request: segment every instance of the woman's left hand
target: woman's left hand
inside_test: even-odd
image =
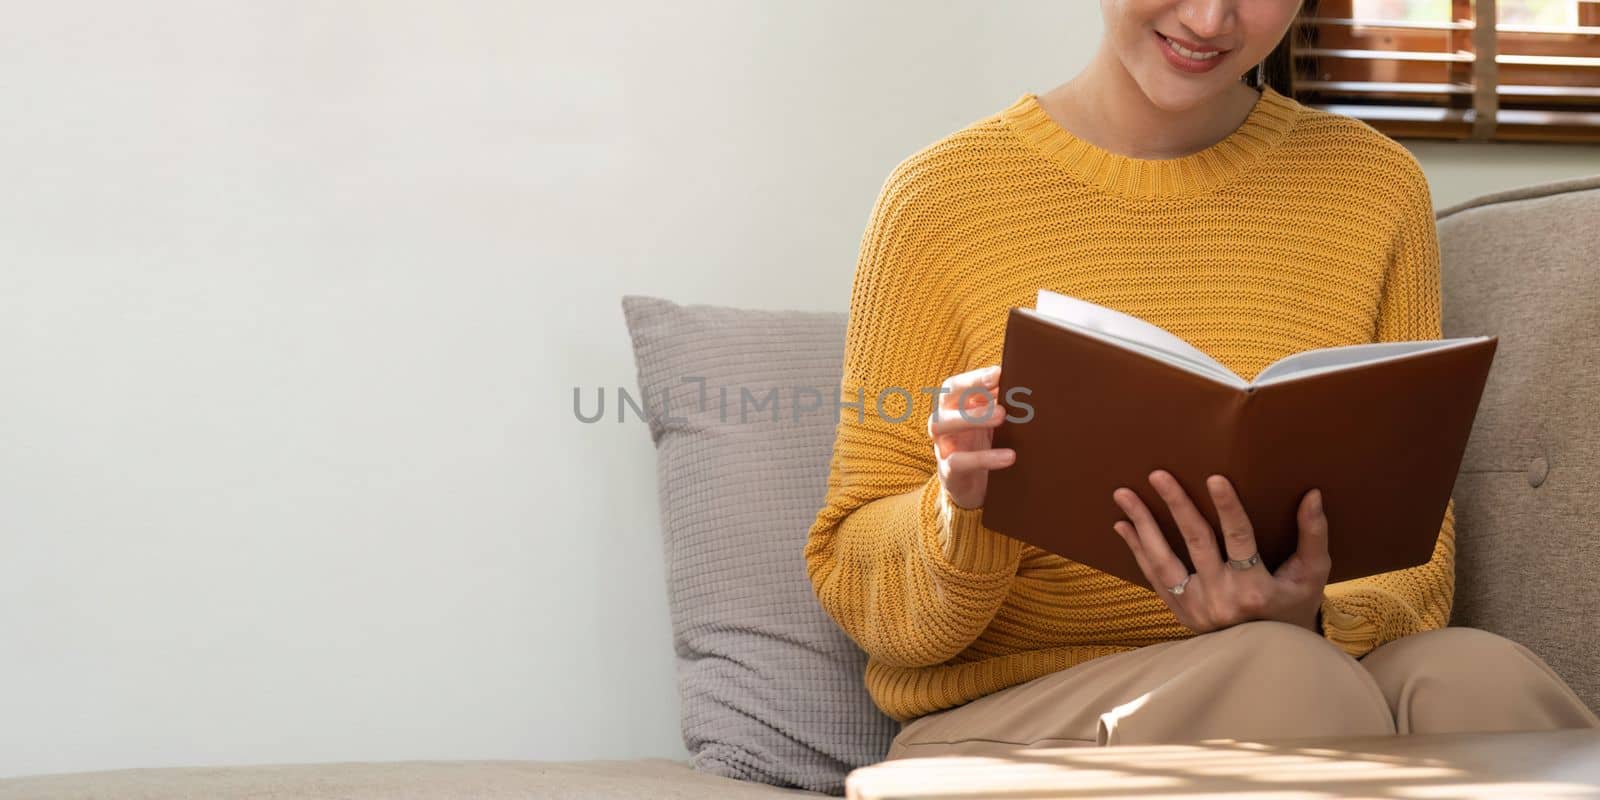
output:
[[[1321,506],[1320,490],[1312,489],[1302,498],[1297,517],[1299,530],[1297,551],[1272,574],[1262,562],[1242,570],[1225,563],[1216,543],[1216,535],[1177,480],[1163,469],[1150,473],[1149,481],[1167,504],[1180,529],[1196,572],[1191,576],[1166,541],[1156,520],[1136,493],[1124,487],[1113,492],[1113,498],[1132,521],[1120,520],[1113,527],[1130,547],[1142,571],[1181,623],[1198,634],[1262,618],[1284,621],[1318,632],[1318,614],[1331,564],[1328,548],[1328,524]],[[1227,559],[1245,561],[1258,552],[1251,524],[1230,481],[1218,474],[1206,481],[1223,528]],[[1168,590],[1183,582],[1181,595]]]

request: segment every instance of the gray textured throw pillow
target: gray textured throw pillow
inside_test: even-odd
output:
[[[758,782],[841,795],[848,771],[881,760],[899,726],[875,707],[863,685],[866,656],[822,610],[809,583],[803,553],[806,534],[823,502],[838,412],[834,403],[842,377],[845,313],[749,310],[705,305],[681,305],[662,299],[629,295],[622,299],[640,381],[633,398],[645,412],[658,457],[658,485],[685,743],[697,770]]]

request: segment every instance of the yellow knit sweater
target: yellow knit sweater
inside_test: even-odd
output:
[[[1099,656],[1190,636],[1154,592],[984,528],[980,509],[961,509],[942,491],[926,426],[934,388],[950,375],[1000,361],[1007,309],[1031,305],[1042,286],[1142,317],[1181,336],[1248,380],[1279,357],[1307,349],[1367,342],[1441,338],[1439,264],[1430,192],[1410,152],[1360,121],[1304,106],[1268,88],[1238,130],[1204,151],[1166,161],[1125,158],[1077,138],[1045,113],[1032,93],[905,158],[886,179],[863,237],[852,291],[839,419],[826,497],[804,546],[809,575],[822,607],[869,656],[864,681],[878,708],[903,722]],[[1354,657],[1382,643],[1447,624],[1454,593],[1453,499],[1445,513],[1431,562],[1418,567],[1327,586],[1322,607],[1324,635]],[[865,415],[850,405],[865,396]],[[1083,536],[1116,536],[1096,528]]]

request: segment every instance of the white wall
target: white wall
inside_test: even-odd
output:
[[[404,758],[578,758],[682,755],[648,436],[640,424],[579,425],[570,415],[571,388],[634,384],[617,297],[626,292],[746,306],[845,309],[859,233],[884,174],[917,146],[1073,74],[1099,35],[1094,3],[745,0],[587,3],[164,0],[154,3],[4,4],[0,42],[0,566],[0,775],[129,766]],[[1418,147],[1442,206],[1488,190],[1595,171],[1593,148],[1429,145]]]

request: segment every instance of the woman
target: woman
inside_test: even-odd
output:
[[[988,472],[1014,464],[1016,453],[989,446],[1007,411],[994,398],[1006,313],[1045,287],[1134,314],[1180,335],[1248,379],[1277,358],[1302,350],[1367,342],[1440,338],[1439,260],[1428,184],[1408,151],[1360,121],[1303,106],[1288,97],[1289,29],[1300,4],[1286,0],[1102,0],[1105,38],[1083,72],[1042,95],[1030,94],[907,157],[887,178],[862,241],[848,327],[840,421],[826,499],[804,548],[809,573],[823,609],[869,654],[865,682],[877,707],[903,724],[888,757],[984,752],[1022,745],[1157,743],[1189,740],[1598,726],[1600,721],[1536,655],[1510,640],[1479,630],[1447,627],[1454,591],[1454,502],[1446,507],[1432,561],[1414,568],[1328,585],[1327,524],[1315,489],[1301,499],[1298,552],[1273,573],[1257,561],[1248,515],[1225,476],[1200,476],[1224,523],[1225,552],[1174,477],[1156,469],[1148,480],[1178,521],[1197,571],[1188,576],[1138,495],[1124,487],[1111,498],[1127,515],[1114,531],[1083,530],[1081,536],[1120,536],[1132,550],[1156,593],[983,528],[981,514]],[[956,413],[954,397],[979,386],[967,415]]]

